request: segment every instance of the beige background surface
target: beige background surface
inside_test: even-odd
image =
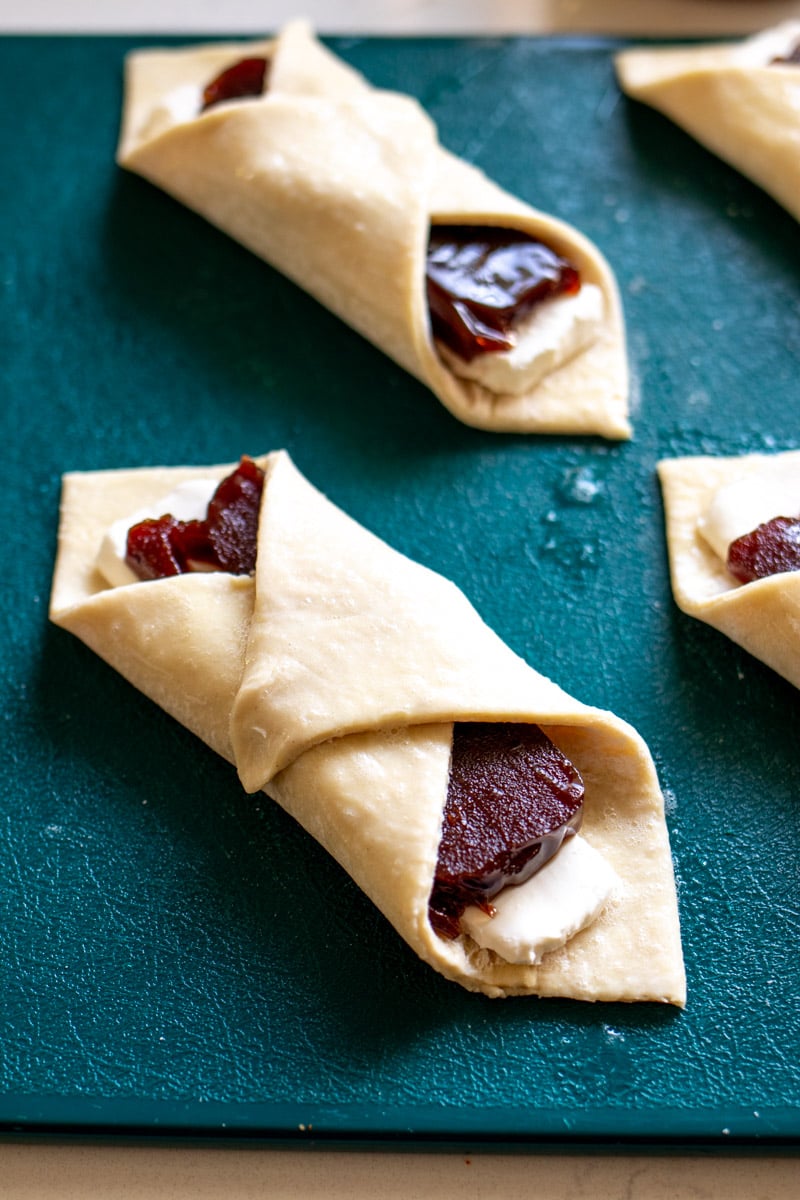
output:
[[[296,16],[305,16],[323,33],[474,33],[595,32],[619,34],[708,35],[751,32],[799,14],[798,0],[137,0],[30,0],[22,4],[12,0],[0,0],[0,30],[64,32],[85,31],[200,32],[204,31],[265,33]]]
[[[796,1159],[763,1157],[490,1155],[486,1154],[357,1154],[346,1152],[77,1145],[0,1143],[0,1200],[209,1200],[220,1196],[230,1200],[289,1200],[463,1200],[509,1200],[534,1195],[545,1200],[799,1200],[800,1164]],[[606,0],[330,0],[260,0],[114,0],[101,5],[95,0],[0,0],[0,32],[269,32],[292,16],[307,15],[322,33],[516,33],[569,32],[675,36],[745,34],[800,14],[800,0]]]
[[[309,1153],[247,1149],[112,1148],[0,1145],[0,1194],[4,1200],[260,1200],[459,1200],[522,1200],[532,1196],[544,1200],[796,1200],[800,1191],[800,1163],[786,1159],[755,1158],[556,1156],[365,1154],[324,1151]]]

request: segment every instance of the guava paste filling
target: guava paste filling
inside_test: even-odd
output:
[[[240,60],[224,70],[204,87],[201,112],[204,112],[222,102],[238,99],[256,97],[262,95],[268,87],[269,61],[266,57],[251,57]]]
[[[584,786],[579,772],[537,725],[516,723],[459,722],[454,725],[451,765],[435,878],[429,904],[429,920],[438,933],[452,939],[460,933],[460,918],[467,906],[476,905],[490,913],[490,900],[506,886],[523,884],[552,858],[566,838],[576,834],[582,821]]]
[[[194,571],[224,571],[234,574],[251,574],[255,568],[259,512],[265,474],[251,459],[243,458],[237,468],[219,484],[208,506],[205,520],[180,521],[170,514],[143,521],[131,527],[127,536],[126,563],[141,580],[151,580]]]
[[[762,524],[752,531],[733,541],[729,547],[726,565],[731,574],[742,584],[777,574],[800,570],[800,517],[778,516]]]
[[[482,354],[507,351],[514,346],[513,327],[539,303],[553,296],[577,294],[581,285],[579,271],[547,245],[518,230],[501,227],[474,225],[434,225],[430,229],[427,259],[427,295],[434,336],[467,363]]]

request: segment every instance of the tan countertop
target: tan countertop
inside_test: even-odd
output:
[[[218,1200],[399,1200],[464,1200],[490,1200],[534,1196],[549,1200],[794,1200],[798,1195],[798,1163],[792,1159],[614,1156],[383,1154],[324,1151],[310,1153],[257,1149],[190,1149],[141,1147],[39,1146],[9,1145],[0,1147],[0,1196],[8,1200]]]
[[[214,0],[109,0],[102,6],[93,0],[32,0],[22,6],[3,0],[0,4],[0,31],[87,32],[258,32],[272,31],[291,18],[303,15],[323,34],[369,33],[424,34],[497,34],[571,32],[666,36],[746,34],[799,14],[798,0],[378,0],[270,0],[225,0],[224,7]]]
[[[355,1153],[340,1151],[297,1152],[256,1148],[192,1148],[8,1142],[0,1145],[0,1197],[4,1200],[198,1200],[223,1196],[228,1200],[300,1198],[304,1200],[460,1200],[467,1190],[473,1200],[497,1200],[534,1194],[552,1200],[795,1200],[800,1193],[800,1167],[792,1158],[666,1156]],[[800,2],[728,0],[483,0],[309,0],[299,8],[289,0],[227,0],[223,10],[217,0],[115,0],[99,8],[95,0],[28,0],[23,6],[0,0],[0,32],[70,33],[102,32],[257,33],[274,30],[292,16],[306,15],[322,33],[479,34],[591,33],[638,36],[715,36],[745,34],[800,14]]]

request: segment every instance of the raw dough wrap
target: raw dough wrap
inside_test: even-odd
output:
[[[665,504],[667,538],[673,593],[680,610],[711,625],[800,688],[800,572],[783,573],[740,585],[698,531],[697,522],[704,515],[716,490],[750,474],[762,474],[778,459],[797,462],[800,473],[800,450],[777,455],[755,454],[731,458],[698,456],[664,460],[657,465]]]
[[[651,758],[639,735],[613,715],[582,705],[525,664],[483,623],[460,591],[443,577],[403,557],[335,507],[302,477],[282,451],[258,460],[266,469],[255,578],[194,573],[108,590],[92,565],[104,531],[112,521],[160,499],[186,478],[222,478],[231,467],[101,472],[65,475],[59,548],[51,606],[51,619],[73,632],[134,684],[236,766],[247,790],[263,788],[331,852],[419,955],[448,978],[492,996],[535,993],[593,1000],[656,1000],[683,1004],[685,989],[672,867],[661,794]],[[534,967],[511,965],[462,938],[450,942],[436,936],[427,919],[449,773],[452,722],[463,719],[524,721],[539,723],[582,772],[588,792],[582,833],[612,864],[624,884],[596,923]]]
[[[273,40],[168,51],[139,51],[128,58],[119,163],[151,180],[291,278],[425,384],[455,416],[470,425],[498,431],[597,433],[613,439],[631,436],[627,415],[628,380],[622,315],[614,276],[595,246],[573,228],[522,203],[440,146],[433,123],[413,98],[370,87],[362,77],[325,49],[303,23],[294,23]],[[431,336],[425,285],[425,259],[430,221],[504,225],[527,231],[570,259],[603,293],[605,314],[599,338],[522,396],[500,395],[454,375],[437,355]],[[241,56],[270,56],[269,88],[262,97],[221,104],[197,116],[203,86]]]
[[[784,55],[800,40],[800,21],[789,21],[743,42],[685,47],[647,48],[625,50],[615,58],[619,82],[624,92],[664,113],[708,149],[753,180],[800,220],[800,65],[768,65],[773,57]]]

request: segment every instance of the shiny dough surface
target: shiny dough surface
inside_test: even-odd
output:
[[[616,439],[629,437],[628,402],[629,383],[622,311],[614,275],[598,248],[574,228],[523,203],[439,145],[435,124],[412,97],[375,88],[320,43],[304,22],[295,22],[274,39],[177,50],[144,50],[129,56],[118,162],[164,189],[277,268],[423,382],[460,421],[489,430],[540,433],[593,433]],[[583,280],[601,288],[606,313],[597,340],[520,396],[500,395],[452,373],[436,352],[431,335],[425,288],[425,257],[431,221],[512,226],[544,241],[579,267]],[[219,72],[244,55],[270,57],[269,87],[263,96],[217,106],[200,115],[188,115],[170,99],[193,87],[197,93]]]
[[[108,589],[92,565],[104,531],[112,521],[158,499],[186,478],[222,478],[230,467],[78,473],[65,476],[51,618],[80,638],[135,685],[236,766],[247,790],[264,789],[328,849],[423,959],[448,978],[491,996],[538,994],[593,1000],[653,1000],[684,1004],[685,984],[673,873],[661,792],[648,748],[632,728],[611,714],[581,704],[527,665],[486,626],[461,592],[444,578],[398,553],[332,504],[301,475],[283,451],[258,459],[266,471],[255,578],[215,574],[192,574]],[[428,907],[446,795],[453,721],[466,719],[531,721],[539,724],[583,773],[587,792],[583,835],[609,860],[624,884],[597,922],[535,967],[511,965],[462,938],[449,942],[437,937],[428,922]]]

